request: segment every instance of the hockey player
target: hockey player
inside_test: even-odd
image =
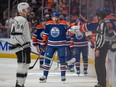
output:
[[[71,40],[71,36],[74,35],[69,32],[68,31],[69,28],[70,30],[71,24],[67,19],[67,27],[66,40],[66,44],[65,53],[66,61],[69,61],[74,57],[72,48],[70,46],[71,41],[70,43]],[[67,68],[70,72],[74,72],[74,63],[70,65],[67,64]]]
[[[44,56],[46,48],[46,45],[44,45],[44,46],[40,44],[43,40],[42,41],[42,37],[44,32],[44,26],[46,21],[44,20],[46,19],[42,19],[38,25],[36,27],[34,32],[32,36],[33,44],[36,48],[37,52],[38,52],[43,56]],[[40,57],[40,69],[43,69],[43,64],[44,58]]]
[[[11,31],[11,43],[13,44],[11,48],[11,49],[15,49],[17,58],[18,67],[16,75],[16,83],[15,87],[24,87],[26,77],[27,77],[29,65],[31,61],[30,58],[30,46],[31,38],[29,26],[28,22],[26,18],[30,11],[30,5],[29,7],[28,3],[24,2],[20,3],[19,3],[17,7],[18,13],[19,11],[19,16],[14,17],[14,18]]]
[[[80,56],[82,52],[83,62],[83,70],[84,74],[87,74],[88,64],[88,40],[86,38],[85,33],[83,33],[79,31],[78,32],[74,34],[71,38],[73,38],[74,44],[73,45],[74,49],[73,47],[74,53],[74,57],[76,58],[75,65],[77,74],[80,74],[80,57],[82,56]],[[79,17],[76,21],[75,24],[70,28],[76,28],[79,24],[80,26],[80,22],[81,24],[85,21],[83,19]]]
[[[67,32],[66,35],[66,42],[65,53],[65,57],[67,62],[71,60],[73,57],[73,52],[71,48],[70,49],[70,44],[71,34],[68,33],[70,32]],[[71,26],[71,25],[70,21],[66,18],[65,19],[63,15],[61,15],[60,14],[59,19],[65,22],[67,22],[67,28],[66,26],[67,30],[68,31],[68,30]],[[69,66],[67,63],[67,68],[70,72],[74,72],[74,64],[70,64]]]
[[[67,31],[66,41],[66,45],[65,52],[66,61],[70,61],[74,56],[73,50],[70,46],[71,40],[71,36],[70,33],[69,35]],[[74,64],[70,64],[72,65],[67,65],[68,67],[67,68],[70,72],[74,72]]]
[[[64,21],[60,21],[59,18],[59,14],[57,12],[53,12],[52,15],[52,20],[47,22],[46,25],[46,27],[44,31],[45,32],[43,36],[43,44],[42,42],[43,46],[47,41],[46,57],[51,58],[52,58],[55,51],[58,51],[58,57],[60,62],[61,78],[62,81],[65,81],[66,79],[65,74],[66,76],[66,71],[67,67],[65,57],[65,53],[66,37],[66,32],[67,32],[66,28],[67,30],[66,26],[66,22]],[[45,59],[45,65],[42,67],[44,68],[43,77],[40,78],[40,82],[46,82],[48,75],[50,67],[50,65],[51,61],[47,59]]]

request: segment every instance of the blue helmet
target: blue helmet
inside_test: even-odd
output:
[[[107,15],[108,15],[113,11],[109,8],[106,7],[102,9],[105,13]]]
[[[52,17],[58,17],[59,15],[59,13],[57,12],[53,12],[52,15]]]

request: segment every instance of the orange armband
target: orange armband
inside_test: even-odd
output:
[[[43,35],[43,41],[47,41],[48,39],[47,35]]]
[[[33,42],[37,42],[36,36],[35,38],[33,35],[32,40]]]
[[[80,31],[83,32],[85,31],[82,29],[82,25],[78,26],[80,27]]]

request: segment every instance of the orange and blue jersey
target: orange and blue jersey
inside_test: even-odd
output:
[[[42,37],[44,32],[44,29],[40,23],[39,25],[37,25],[34,32],[32,36],[33,45],[36,46],[39,44],[41,44],[39,43],[43,41]]]
[[[78,33],[73,35],[71,38],[71,40],[72,38],[74,42],[73,47],[79,47],[88,46],[88,40],[86,38],[85,33],[80,31],[80,33],[78,30]],[[71,26],[79,26],[80,24],[80,22],[76,23],[78,24],[72,23]]]
[[[86,32],[90,31],[95,32],[99,24],[98,21],[94,20],[91,22],[82,24],[80,27],[81,32]]]
[[[67,26],[67,22],[63,20],[62,20],[57,23],[55,23],[55,22],[51,20],[52,21],[48,21],[46,24],[46,27],[44,31],[43,40],[46,41],[47,39],[48,43],[47,45],[50,46],[65,46],[66,44],[66,38]]]
[[[86,38],[85,33],[80,32],[80,34],[74,34],[72,37],[74,42],[74,46],[72,47],[79,47],[88,46],[88,40]]]
[[[116,15],[112,13],[111,14],[105,17],[105,23],[107,27],[106,26],[107,30],[106,35],[113,38],[116,38],[116,33],[115,35],[116,31]]]

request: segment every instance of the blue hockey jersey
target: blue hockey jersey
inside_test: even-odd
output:
[[[90,31],[95,32],[99,24],[96,20],[93,20],[93,21],[89,23],[85,23],[82,25],[80,30],[83,32],[87,32]]]
[[[65,46],[66,44],[66,38],[67,26],[67,22],[63,20],[62,20],[57,23],[55,23],[55,22],[51,20],[52,21],[48,21],[46,24],[46,27],[44,32],[44,36],[45,34],[48,38],[48,45],[51,46]]]
[[[41,44],[39,43],[43,41],[42,38],[42,37],[44,33],[44,29],[40,23],[39,25],[37,25],[35,30],[32,36],[33,44],[34,46],[38,46],[36,45]]]
[[[88,40],[86,38],[85,33],[79,32],[78,33],[73,35],[71,38],[73,39],[74,43],[74,47],[79,47],[88,46]]]

